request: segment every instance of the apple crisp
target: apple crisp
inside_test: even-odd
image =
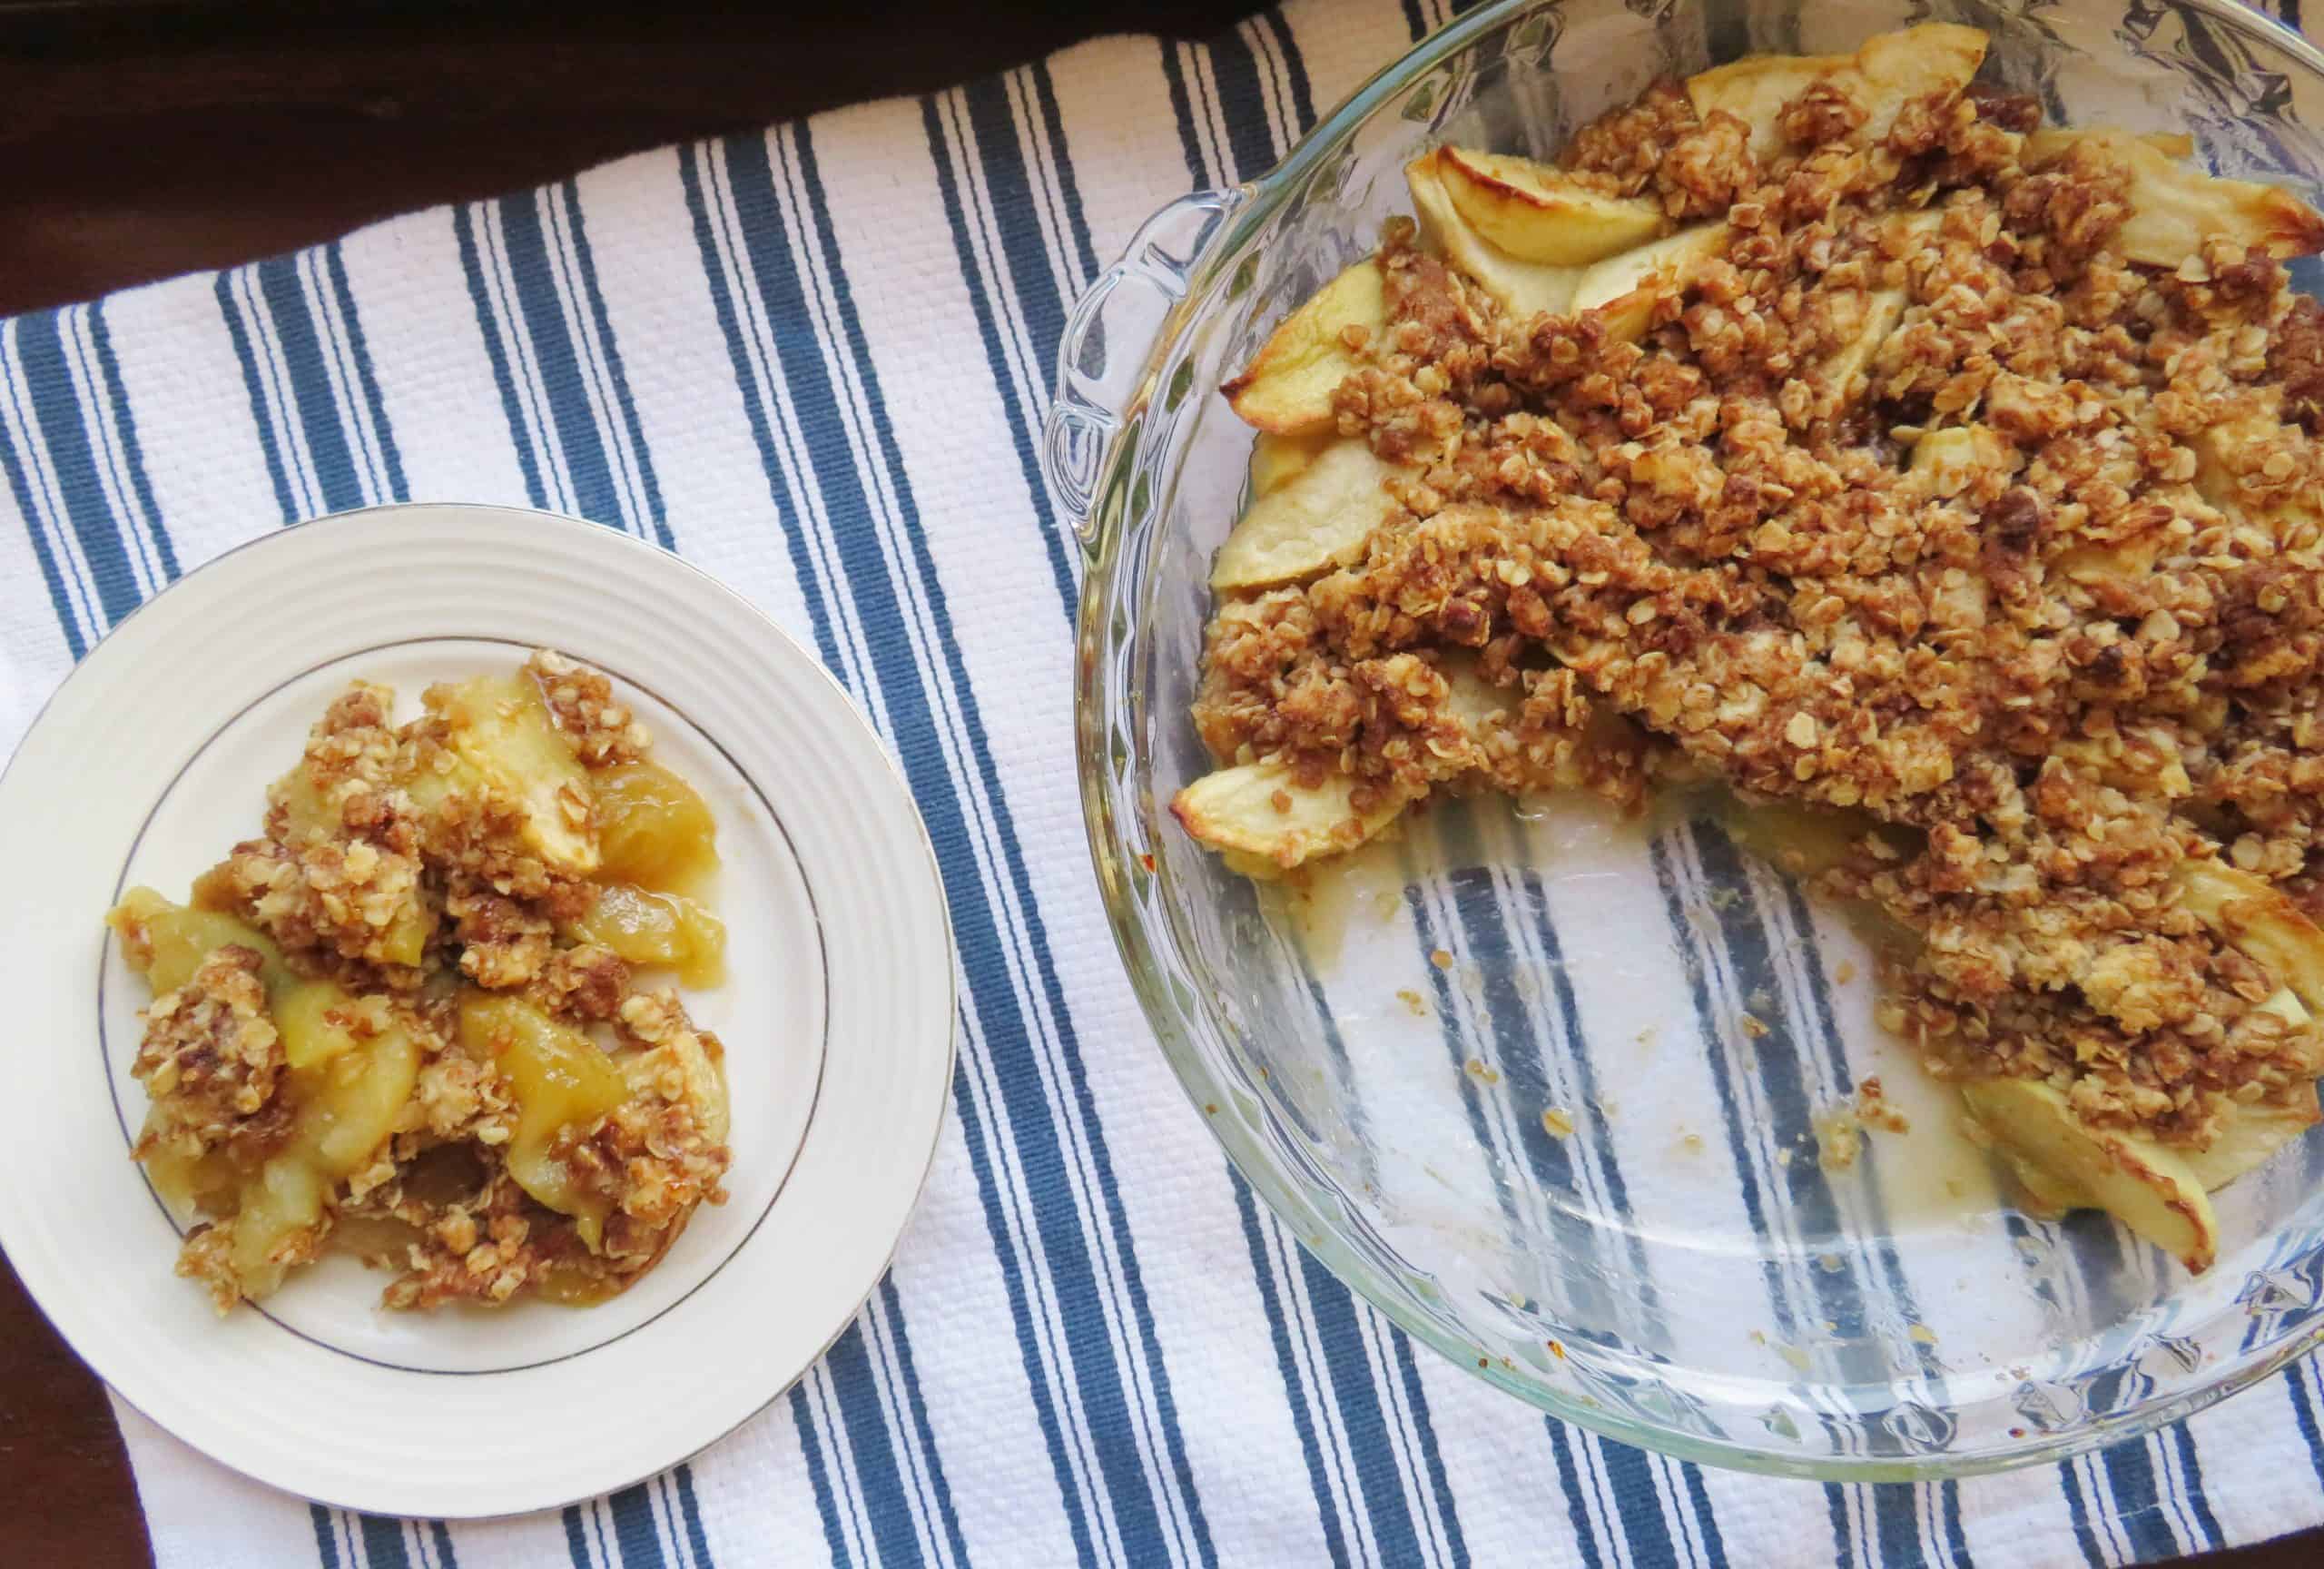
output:
[[[2205,1194],[2317,1120],[2324,1000],[2324,308],[2290,289],[2283,262],[2324,247],[2324,219],[2283,191],[2200,173],[2184,137],[2043,127],[2035,103],[1977,84],[1984,35],[1935,25],[1872,40],[1853,56],[1751,59],[1654,89],[1580,133],[1555,165],[1447,146],[1407,169],[1416,216],[1287,320],[1226,393],[1258,435],[1249,510],[1219,553],[1195,725],[1220,766],[1173,802],[1188,832],[1260,875],[1358,844],[1438,791],[1585,788],[1633,808],[1660,788],[1716,784],[1778,817],[1788,866],[1897,933],[1880,1015],[1949,1081],[2040,1205],[2105,1207],[2200,1269],[2216,1243]]]
[[[152,1101],[133,1153],[173,1209],[200,1217],[184,1239],[177,1271],[205,1284],[221,1311],[275,1291],[290,1269],[336,1246],[397,1273],[382,1298],[389,1308],[505,1303],[526,1294],[583,1304],[617,1293],[658,1262],[701,1202],[724,1202],[728,1110],[721,1044],[655,974],[707,987],[720,980],[724,932],[699,894],[718,861],[711,811],[686,781],[652,760],[650,740],[601,674],[539,651],[517,673],[430,686],[418,718],[396,725],[391,691],[357,682],[313,725],[299,764],[268,788],[262,830],[196,881],[185,905],[135,887],[108,916],[128,962],[153,991],[133,1071]]]

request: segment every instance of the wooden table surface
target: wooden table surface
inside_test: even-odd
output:
[[[1026,0],[1004,6],[949,7],[939,0],[852,0],[845,5],[753,9],[707,5],[339,4],[309,12],[289,4],[145,4],[132,0],[0,0],[0,315],[187,271],[225,265],[314,242],[399,211],[534,184],[628,151],[769,122],[880,94],[929,90],[1110,30],[1204,36],[1249,11],[1250,0]],[[66,1350],[7,1269],[0,1267],[0,1564],[121,1566],[151,1561],[126,1459],[100,1385]],[[2314,1569],[2324,1558],[2324,1532],[2206,1558],[2214,1569]]]

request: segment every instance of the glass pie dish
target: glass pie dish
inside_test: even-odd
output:
[[[2218,1261],[2194,1277],[2094,1210],[2051,1221],[2024,1213],[1911,1051],[1874,1025],[1870,957],[1856,936],[1756,854],[1751,824],[1699,804],[1627,822],[1562,799],[1438,803],[1401,834],[1294,883],[1254,885],[1180,833],[1165,804],[1213,765],[1187,715],[1199,678],[1210,560],[1246,499],[1252,436],[1216,394],[1289,311],[1377,243],[1382,221],[1408,208],[1403,164],[1443,143],[1548,157],[1582,124],[1659,79],[1760,54],[1840,54],[1875,33],[1934,19],[1981,27],[1993,40],[1980,80],[2037,96],[2052,123],[2187,133],[2213,172],[2324,194],[2324,55],[2230,0],[2047,5],[1508,3],[1462,17],[1362,87],[1253,184],[1189,195],[1155,216],[1078,305],[1067,330],[1042,459],[1090,554],[1080,627],[1078,750],[1092,853],[1118,941],[1166,1055],[1239,1170],[1325,1265],[1415,1337],[1537,1406],[1613,1437],[1711,1464],[1852,1481],[1955,1476],[2062,1457],[2179,1419],[2258,1380],[2324,1339],[2324,1130],[2221,1191]]]

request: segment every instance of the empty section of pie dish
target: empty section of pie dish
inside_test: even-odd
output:
[[[2324,181],[2324,55],[2230,0],[2047,5],[1737,3],[1647,6],[1580,0],[1488,6],[1459,20],[1361,88],[1259,182],[1192,195],[1155,216],[1078,309],[1066,338],[1043,458],[1091,553],[1080,627],[1079,754],[1092,854],[1118,942],[1146,1010],[1197,1112],[1292,1233],[1356,1291],[1456,1363],[1557,1416],[1627,1441],[1718,1465],[1856,1481],[1959,1475],[2061,1457],[2182,1417],[2258,1380],[2324,1338],[2324,1134],[2313,1133],[2220,1192],[2217,1262],[2196,1276],[2094,1210],[2053,1222],[2019,1213],[1988,1155],[1964,1135],[1956,1103],[1875,1020],[1871,958],[1856,934],[1747,849],[1748,829],[1716,811],[1675,809],[1631,821],[1575,801],[1450,800],[1299,884],[1254,884],[1180,831],[1167,804],[1215,766],[1192,723],[1217,549],[1247,502],[1253,434],[1220,395],[1291,311],[1379,244],[1382,222],[1412,210],[1404,165],[1440,144],[1550,157],[1583,124],[1650,84],[1757,54],[1845,54],[1875,34],[1933,20],[1981,27],[1992,40],[1979,81],[2038,97],[2051,123],[2191,135],[2199,164],[2319,201]],[[1894,1108],[1863,1128],[1854,1112],[1869,1078]]]

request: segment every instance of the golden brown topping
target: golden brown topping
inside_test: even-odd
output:
[[[549,650],[536,650],[526,668],[539,685],[554,720],[572,743],[582,761],[592,768],[639,760],[651,744],[645,726],[635,721],[627,706],[615,700],[609,678]]]
[[[141,1157],[162,1150],[195,1158],[231,1143],[246,1158],[261,1155],[280,1140],[288,1125],[275,1095],[286,1065],[281,1037],[268,1015],[259,953],[244,946],[226,946],[211,952],[182,987],[156,996],[145,1012],[146,1029],[132,1070],[156,1102],[157,1113],[142,1132],[136,1149]]]
[[[2285,414],[2300,421],[2313,434],[2324,421],[2324,305],[2310,296],[2293,296],[2274,330],[2269,347],[2268,373],[2283,383]]]
[[[666,899],[682,907],[710,962],[686,963],[688,982],[714,983],[719,924],[694,898],[645,893],[634,885],[694,884],[716,868],[715,823],[686,782],[646,759],[646,739],[601,675],[542,653],[520,674],[430,688],[420,718],[394,727],[392,693],[359,682],[336,699],[310,734],[300,765],[269,788],[265,831],[197,881],[191,906],[133,889],[110,916],[129,961],[156,989],[134,1069],[153,1101],[136,1151],[166,1197],[212,1218],[188,1233],[178,1269],[207,1285],[221,1309],[274,1290],[285,1273],[340,1237],[369,1261],[399,1271],[387,1305],[417,1308],[459,1298],[494,1304],[528,1291],[581,1302],[615,1293],[660,1258],[699,1203],[723,1200],[727,1108],[716,1038],[694,1028],[675,991],[634,991],[629,962],[577,930],[609,894]]]
[[[1570,170],[1604,175],[1621,194],[1635,194],[1650,184],[1671,147],[1699,121],[1682,84],[1668,79],[1655,83],[1633,104],[1613,112],[1580,130],[1561,161]]]
[[[1387,322],[1334,397],[1339,432],[1403,469],[1360,560],[1223,605],[1209,632],[1195,722],[1220,763],[1281,770],[1294,790],[1350,776],[1398,801],[1473,783],[1515,791],[1583,781],[1625,802],[1680,759],[1757,798],[1853,814],[1857,845],[1823,881],[1920,936],[1919,954],[1890,973],[1885,1013],[1946,1074],[2050,1081],[2083,1124],[2201,1146],[2229,1108],[2313,1077],[2320,1037],[2235,933],[2176,899],[2180,867],[2217,859],[2324,909],[2324,878],[2309,860],[2324,816],[2324,311],[2290,293],[2280,256],[2324,237],[2324,222],[2280,193],[2183,172],[2151,140],[2031,132],[2030,101],[1960,85],[1976,61],[1966,42],[1927,89],[1872,102],[1871,54],[1728,74],[1695,100],[1668,83],[1576,135],[1564,166],[1725,228],[1709,260],[1650,280],[1623,308],[1513,316],[1397,223],[1379,252]],[[2196,232],[2166,266],[2153,249]]]

